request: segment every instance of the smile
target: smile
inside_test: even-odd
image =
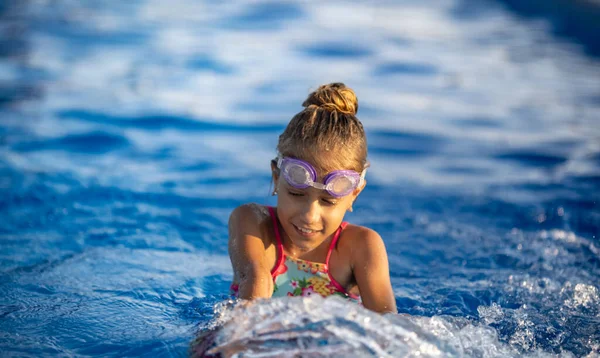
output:
[[[309,237],[314,235],[320,231],[321,230],[315,230],[304,228],[299,227],[295,225],[293,225],[297,232],[303,236]]]

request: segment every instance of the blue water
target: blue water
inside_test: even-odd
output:
[[[393,328],[413,324],[436,344],[454,337],[475,339],[481,357],[538,353],[580,356],[600,353],[600,64],[591,41],[579,43],[574,33],[556,30],[556,18],[534,17],[513,12],[514,4],[460,0],[355,2],[351,4],[294,2],[100,1],[4,1],[0,6],[0,350],[3,356],[186,356],[192,339],[222,311],[232,274],[227,253],[227,218],[234,206],[252,201],[271,205],[269,167],[279,135],[311,89],[325,82],[342,81],[356,90],[360,104],[358,115],[367,129],[371,167],[367,175],[368,185],[346,220],[376,229],[386,241],[398,311],[410,315],[381,323]]]

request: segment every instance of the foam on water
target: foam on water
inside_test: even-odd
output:
[[[0,210],[0,349],[6,355],[178,356],[185,353],[200,327],[223,324],[218,345],[234,351],[250,345],[257,352],[279,344],[299,353],[303,347],[333,353],[392,354],[391,347],[408,355],[475,356],[596,356],[600,351],[600,125],[598,58],[586,55],[575,40],[554,35],[551,29],[557,19],[525,19],[494,1],[457,0],[357,2],[244,1],[218,2],[137,0],[133,1],[8,0],[0,9]],[[232,275],[227,253],[227,218],[233,208],[248,201],[272,205],[269,167],[279,135],[312,87],[331,81],[344,81],[356,90],[369,142],[369,183],[346,220],[378,230],[387,245],[393,289],[401,316],[382,316],[336,301],[272,301],[228,311],[227,294]],[[255,323],[261,332],[237,329]],[[569,10],[585,2],[569,2]]]
[[[523,313],[516,316],[519,328],[508,343],[500,341],[496,330],[486,325],[504,318],[498,305],[477,308],[482,314],[482,324],[458,317],[444,316],[423,317],[404,315],[379,315],[336,297],[326,298],[312,297],[308,298],[284,298],[273,302],[263,301],[251,305],[219,306],[219,316],[209,325],[216,333],[202,335],[191,347],[194,356],[215,355],[234,356],[240,354],[249,357],[304,356],[326,356],[431,357],[511,357],[515,356],[534,357],[554,357],[558,355],[549,353],[535,347],[532,330],[533,325]],[[562,351],[560,356],[567,357],[574,355]]]

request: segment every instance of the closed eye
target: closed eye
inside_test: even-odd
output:
[[[326,198],[322,198],[321,200],[327,204],[330,205],[336,205],[337,203],[338,202],[332,199]]]

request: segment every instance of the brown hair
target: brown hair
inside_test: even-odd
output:
[[[322,175],[336,169],[351,169],[360,173],[366,167],[367,153],[367,144],[363,126],[356,116],[358,108],[358,102],[354,91],[342,83],[332,83],[318,87],[302,104],[305,108],[293,117],[284,131],[279,137],[277,149],[280,154],[285,157],[292,157],[310,162],[317,170]]]

